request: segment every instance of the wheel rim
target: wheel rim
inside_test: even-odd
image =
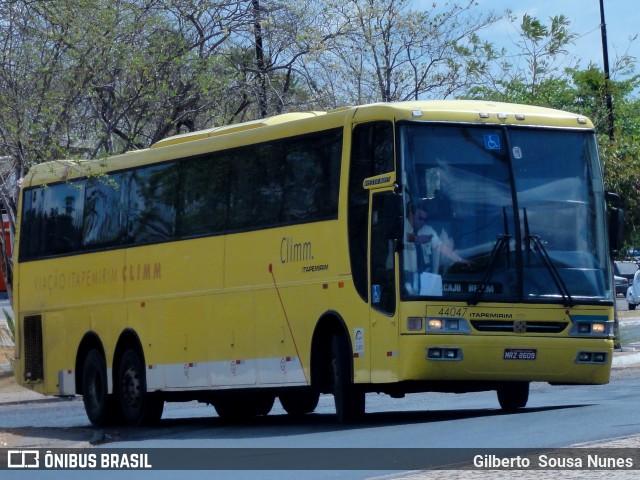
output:
[[[91,377],[92,381],[88,384],[88,401],[89,405],[92,410],[97,412],[100,408],[102,404],[105,393],[104,384],[100,373],[97,368],[94,368],[91,373]]]
[[[138,412],[142,403],[142,389],[141,380],[135,368],[130,366],[124,373],[122,380],[122,394],[125,406],[132,412]]]
[[[107,386],[106,369],[104,365],[104,360],[99,352],[92,350],[88,354],[84,361],[82,377],[82,387],[83,401],[88,418],[95,425],[102,425],[107,418],[108,404],[108,393]]]

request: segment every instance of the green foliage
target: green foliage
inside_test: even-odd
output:
[[[612,141],[605,135],[599,135],[601,157],[604,171],[605,183],[605,188],[620,195],[622,199],[622,206],[625,211],[625,249],[640,249],[640,198],[638,194],[640,187],[640,143],[628,136],[619,136]]]
[[[12,314],[8,311],[5,309],[3,309],[3,312],[6,319],[9,330],[10,338],[11,342],[15,340],[15,326]]]

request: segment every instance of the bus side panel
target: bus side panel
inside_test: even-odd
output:
[[[21,359],[16,365],[23,366],[26,361],[29,370],[38,370],[41,366],[43,374],[32,381],[33,377],[23,378],[30,373],[16,367],[16,375],[19,381],[25,381],[37,391],[47,394],[75,394],[74,376],[76,356],[81,339],[90,331],[96,332],[105,346],[108,366],[110,364],[108,343],[113,327],[110,316],[104,323],[99,312],[110,311],[110,305],[122,303],[124,286],[121,274],[124,255],[122,251],[94,253],[91,263],[86,262],[86,256],[78,255],[33,262],[20,262],[17,267],[19,280],[17,284],[20,306],[18,323],[20,335],[18,353]],[[43,331],[41,336],[34,330],[37,326]],[[126,317],[121,319],[122,325],[126,324]]]
[[[255,349],[258,383],[265,386],[288,385],[306,385],[310,380],[310,354],[311,338],[316,321],[331,308],[329,290],[338,283],[338,273],[343,266],[339,262],[338,248],[335,241],[338,222],[329,221],[247,233],[240,235],[229,235],[227,239],[225,265],[225,290],[229,292],[255,289],[247,301],[252,302],[255,321]]]
[[[21,302],[19,307],[23,313],[60,308],[72,308],[93,303],[102,302],[107,299],[112,302],[123,298],[124,285],[122,269],[124,256],[122,250],[92,254],[90,263],[84,254],[34,262],[23,262],[19,263],[20,275],[19,294]]]
[[[216,306],[210,299],[219,299],[223,280],[224,236],[216,236],[128,249],[122,275],[129,307],[128,314],[130,327],[139,337],[143,347],[148,374],[148,386],[150,390],[210,387],[211,363],[220,360],[218,350],[222,335],[215,331]]]
[[[149,299],[157,297],[184,295],[196,295],[218,290],[222,287],[224,248],[224,236],[204,238],[172,242],[127,249],[121,277],[125,285],[125,294],[128,299]]]
[[[256,351],[256,333],[254,311],[253,292],[245,291],[230,292],[223,295],[215,295],[210,298],[211,312],[208,325],[209,357],[213,362],[211,369],[211,384],[213,388],[230,387],[256,386],[258,382],[257,376]]]
[[[209,370],[207,360],[210,335],[208,331],[208,305],[205,297],[201,295],[181,298],[156,298],[149,301],[131,302],[129,312],[130,324],[139,336],[143,347],[147,366],[149,389],[209,387]]]
[[[344,277],[343,281],[339,282],[336,286],[330,289],[331,295],[331,309],[339,314],[346,325],[351,341],[353,353],[354,383],[371,383],[371,358],[372,354],[371,331],[369,320],[370,311],[369,304],[362,299],[355,289],[350,275]]]

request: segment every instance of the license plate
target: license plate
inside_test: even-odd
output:
[[[537,350],[533,349],[505,349],[503,357],[504,360],[536,360]]]

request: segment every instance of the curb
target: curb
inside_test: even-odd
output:
[[[632,352],[628,353],[624,353],[616,355],[614,353],[614,358],[612,362],[612,368],[618,368],[625,367],[631,365],[640,363],[640,352]]]
[[[11,366],[11,364],[0,364],[0,378],[2,378],[13,375],[13,370]]]

